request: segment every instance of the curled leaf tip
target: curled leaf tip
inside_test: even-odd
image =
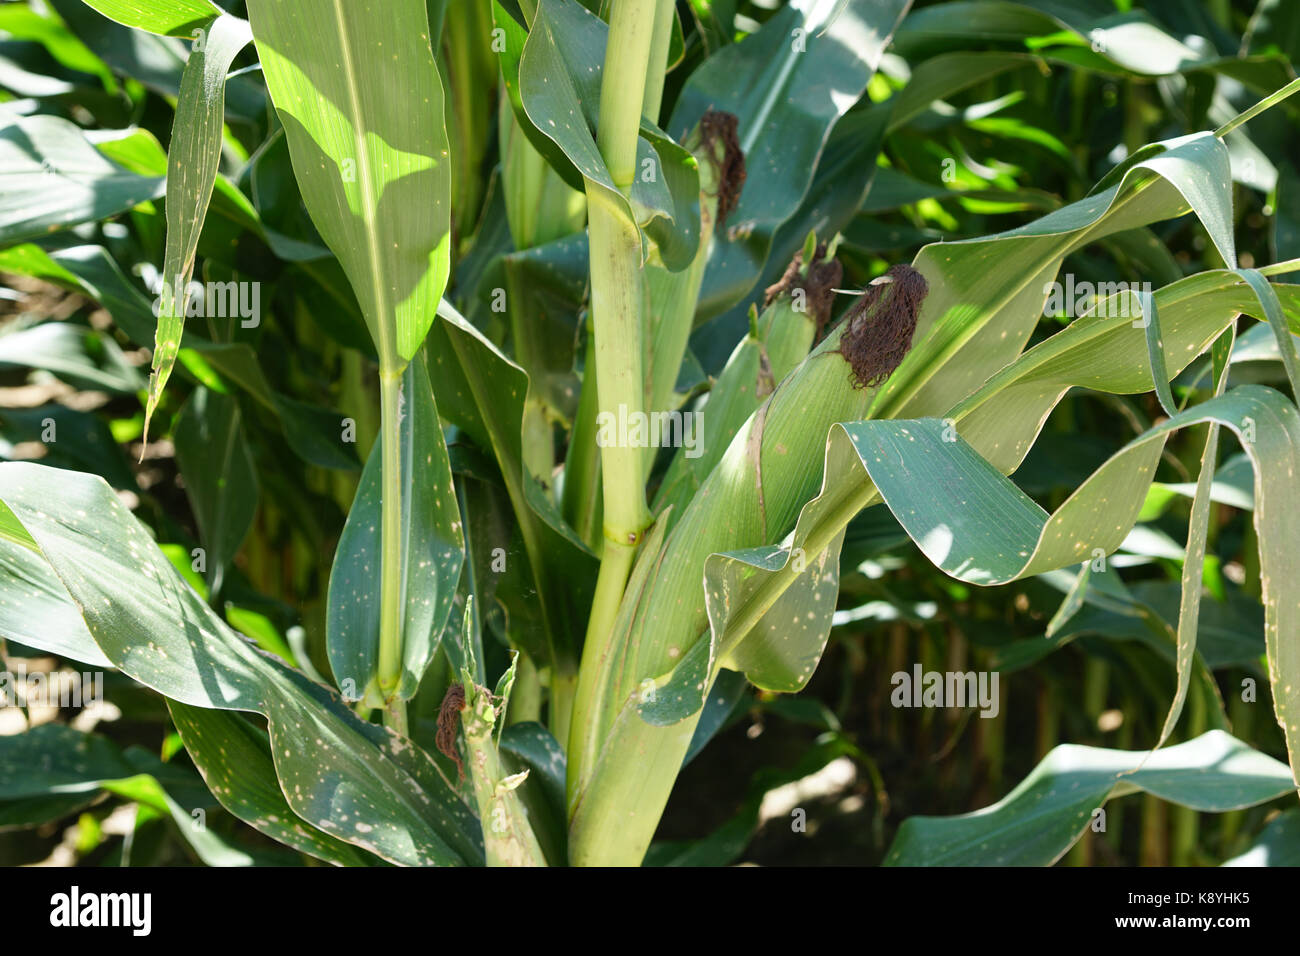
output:
[[[816,336],[819,340],[823,330],[830,316],[835,296],[835,289],[842,280],[842,267],[837,260],[827,257],[827,245],[821,242],[816,248],[811,262],[805,265],[803,251],[796,254],[779,281],[766,289],[763,307],[767,308],[782,294],[794,296],[797,290],[802,293],[803,300],[802,304],[816,328]]]
[[[465,706],[465,688],[459,684],[452,684],[448,689],[440,706],[437,723],[436,746],[441,753],[456,764],[460,779],[464,777],[462,760],[456,744],[456,739],[460,723],[460,714]]]
[[[911,347],[921,306],[928,292],[928,284],[922,274],[910,265],[900,264],[891,267],[885,275],[875,280],[849,310],[845,317],[839,350],[851,367],[855,388],[873,387],[882,384],[901,363]]]
[[[744,155],[738,137],[738,117],[732,113],[710,110],[705,113],[700,121],[701,140],[706,154],[713,157],[717,176],[717,209],[716,216],[718,225],[724,224],[730,214],[737,206],[747,175]]]

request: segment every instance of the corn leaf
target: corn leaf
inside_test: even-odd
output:
[[[157,328],[145,418],[145,435],[169,378],[180,347],[188,301],[187,289],[193,270],[199,240],[220,161],[224,117],[225,79],[234,58],[252,38],[247,22],[224,13],[195,31],[195,40],[182,77],[168,157],[167,178],[167,230]]]
[[[464,542],[446,447],[423,356],[418,354],[403,374],[400,430],[402,546],[403,667],[397,693],[405,700],[413,696],[437,649],[455,594],[464,558]],[[370,454],[339,542],[329,580],[327,646],[335,679],[347,698],[362,699],[372,690],[371,706],[384,706],[377,686],[381,598],[374,584],[381,543],[382,450],[378,441]]]
[[[199,387],[191,396],[181,411],[174,429],[176,456],[197,523],[204,552],[204,563],[209,589],[215,595],[219,595],[228,569],[253,523],[258,503],[258,482],[250,446],[243,430],[243,416],[237,399]]]
[[[415,355],[429,328],[448,278],[450,250],[450,171],[442,86],[430,47],[426,8],[422,0],[389,0],[383,3],[334,0],[251,0],[248,9],[267,85],[288,138],[294,168],[309,214],[325,242],[338,257],[357,296],[382,363],[398,370]]]
[[[1292,809],[1276,817],[1245,852],[1223,863],[1224,867],[1261,866],[1292,867],[1300,865],[1300,810]]]
[[[222,10],[209,0],[83,0],[86,4],[116,22],[159,35],[192,38],[195,31],[204,28],[212,21],[222,15]]]
[[[596,567],[595,558],[564,520],[554,502],[524,466],[521,441],[524,407],[532,387],[527,373],[504,355],[477,329],[444,300],[440,307],[440,319],[429,335],[430,376],[442,415],[472,438],[477,447],[493,451],[520,530],[539,614],[541,634],[524,627],[512,632],[512,637],[525,642],[524,649],[564,670],[576,667],[582,616],[589,605]]]
[[[125,674],[171,698],[196,707],[257,712],[266,716],[277,777],[294,811],[312,825],[391,862],[414,865],[454,865],[482,860],[478,823],[425,753],[389,730],[359,720],[334,693],[312,683],[279,660],[256,651],[217,616],[183,580],[101,478],[24,463],[0,464],[0,498],[36,543],[78,608],[91,636],[105,656]],[[6,576],[0,583],[8,593],[12,580]]]
[[[0,737],[0,799],[4,804],[39,799],[56,799],[108,791],[172,819],[181,835],[204,864],[211,866],[247,866],[259,862],[255,857],[226,843],[212,828],[196,824],[195,812],[214,808],[213,798],[189,770],[164,764],[135,747],[124,752],[106,738],[78,731],[61,724],[47,723],[17,735]]]
[[[1285,794],[1291,789],[1291,776],[1287,766],[1255,750],[1223,731],[1214,731],[1148,756],[1145,751],[1126,751],[1066,744],[1054,748],[1025,780],[997,804],[970,814],[951,817],[913,817],[904,821],[885,861],[886,866],[1047,866],[1059,859],[1093,822],[1095,814],[1110,798],[1139,791],[1203,812],[1221,812],[1253,806]]]
[[[5,172],[0,184],[0,243],[6,244],[37,237],[85,222],[113,216],[162,194],[163,178],[138,174],[109,159],[92,145],[78,127],[63,118],[42,115],[25,117],[0,112],[0,166]]]
[[[597,185],[631,214],[655,243],[664,262],[673,271],[685,268],[693,258],[699,241],[699,177],[695,159],[662,131],[643,120],[638,147],[636,176],[631,187],[630,203],[613,181],[597,146],[593,131],[597,122],[603,59],[608,27],[574,0],[541,0],[518,63],[518,84],[522,113],[520,124],[530,124],[552,141],[581,176],[576,184],[571,174],[566,180],[575,187],[585,180]]]
[[[310,826],[293,811],[280,788],[267,736],[237,714],[225,711],[193,707],[171,700],[168,705],[171,716],[186,748],[208,787],[223,807],[239,819],[281,843],[320,859],[340,865],[367,865],[367,857],[348,844]]]
[[[352,471],[361,468],[352,445],[341,441],[343,416],[337,412],[291,399],[273,390],[251,345],[241,342],[212,342],[189,328],[182,337],[177,359],[185,370],[206,387],[225,394],[239,388],[279,418],[287,444],[305,461],[329,468]],[[108,310],[123,333],[139,345],[149,345],[154,341],[155,321],[149,300],[125,275],[103,247],[92,245],[75,246],[49,251],[29,243],[0,251],[0,269],[37,277],[92,298]],[[133,377],[129,383],[131,389],[139,388]]]
[[[1255,468],[1255,526],[1258,537],[1265,616],[1265,639],[1276,714],[1294,764],[1300,765],[1300,611],[1284,590],[1300,569],[1300,516],[1288,503],[1291,478],[1300,471],[1300,412],[1278,392],[1259,386],[1243,386],[1185,411],[1148,430],[1113,456],[1050,517],[958,435],[944,436],[948,426],[938,420],[861,422],[845,428],[864,469],[896,517],[929,559],[952,576],[974,584],[995,585],[1109,554],[1118,547],[1135,523],[1168,435],[1179,428],[1210,422],[1235,432]],[[1183,610],[1192,627],[1180,629],[1180,691],[1162,741],[1185,693],[1196,622]]]

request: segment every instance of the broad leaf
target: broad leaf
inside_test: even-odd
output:
[[[1223,863],[1224,867],[1261,866],[1294,867],[1300,865],[1300,810],[1292,809],[1280,815],[1270,823],[1247,851]]]
[[[0,166],[5,172],[0,184],[0,245],[45,235],[84,222],[109,218],[163,193],[163,178],[133,173],[107,158],[89,142],[79,128],[67,120],[52,116],[20,117],[6,111],[0,113]]]
[[[531,124],[558,147],[568,162],[558,167],[563,174],[570,163],[581,178],[567,177],[571,186],[593,183],[629,212],[656,244],[664,263],[672,270],[681,270],[693,259],[699,241],[698,208],[699,179],[697,165],[690,153],[648,122],[643,121],[637,156],[637,174],[631,186],[630,203],[613,181],[598,148],[593,131],[597,123],[603,60],[608,27],[574,0],[541,0],[518,63],[518,85],[523,115],[520,124]]]
[[[481,860],[478,823],[429,758],[408,741],[383,728],[360,721],[336,696],[280,662],[255,650],[215,615],[178,575],[141,526],[99,478],[27,464],[0,465],[0,498],[38,545],[76,604],[94,641],[115,666],[138,681],[190,706],[259,712],[266,717],[277,776],[293,810],[316,827],[393,862],[416,865],[467,863]],[[26,551],[27,561],[40,561],[40,555]]]
[[[596,561],[560,515],[558,507],[523,465],[521,438],[524,409],[531,387],[527,373],[507,358],[478,330],[445,301],[440,306],[440,319],[429,336],[430,374],[441,414],[471,437],[480,448],[494,453],[512,508],[519,523],[531,583],[535,588],[542,633],[520,631],[512,634],[538,660],[549,659],[562,673],[576,670],[578,650],[577,643],[594,580]],[[507,564],[509,574],[519,570]]]
[[[196,30],[206,27],[210,22],[222,14],[222,10],[209,0],[84,0],[87,4],[109,18],[125,25],[160,35],[192,38]]]
[[[215,831],[196,822],[195,812],[205,813],[214,804],[211,796],[190,771],[161,763],[138,750],[123,752],[106,738],[77,731],[61,724],[47,723],[17,735],[0,737],[0,802],[43,800],[66,807],[64,800],[71,795],[93,795],[102,789],[146,806],[175,822],[178,831],[203,862],[210,866],[246,866],[257,862],[252,856],[225,843]]]
[[[336,0],[250,0],[249,12],[265,78],[284,128],[304,201],[321,236],[338,257],[357,296],[382,362],[396,370],[415,355],[433,319],[435,308],[447,282],[450,265],[449,150],[444,123],[443,91],[429,42],[427,14],[424,0],[390,0],[380,9]]]
[[[1168,435],[1181,428],[1206,422],[1233,430],[1255,467],[1255,512],[1266,618],[1265,633],[1276,712],[1294,763],[1300,763],[1300,610],[1286,594],[1286,585],[1300,570],[1300,513],[1290,506],[1292,477],[1300,471],[1300,412],[1278,392],[1259,386],[1243,386],[1179,414],[1144,433],[1111,458],[1050,517],[940,420],[867,421],[844,427],[861,465],[897,518],[926,556],[949,574],[974,584],[993,585],[1092,559],[1115,551],[1136,521]],[[1189,669],[1192,636],[1184,633],[1180,645],[1180,673]],[[1183,676],[1177,708],[1186,689]]]
[[[238,715],[230,712],[193,707],[169,700],[169,710],[186,748],[210,790],[231,814],[281,843],[326,861],[341,865],[366,865],[367,858],[350,845],[306,824],[289,806],[276,775],[267,737]]]
[[[401,453],[401,517],[403,665],[397,693],[403,699],[411,699],[436,651],[455,596],[464,557],[464,541],[447,452],[423,357],[419,354],[408,366],[402,381],[402,412],[399,430]],[[377,441],[365,468],[339,543],[329,581],[328,651],[336,683],[349,699],[368,699],[370,706],[383,707],[383,698],[377,687],[381,598],[374,585],[381,547],[382,449]]]
[[[1114,750],[1066,744],[1056,747],[1004,800],[975,813],[952,817],[911,817],[903,823],[884,864],[914,866],[1046,866],[1058,860],[1092,823],[1095,814],[1110,798],[1141,790],[1171,802],[1203,812],[1222,812],[1252,806],[1288,793],[1293,787],[1288,767],[1221,731],[1212,731],[1193,740],[1154,753]]]

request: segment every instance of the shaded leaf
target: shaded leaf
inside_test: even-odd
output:
[[[1025,780],[1000,802],[973,814],[951,817],[913,817],[905,820],[885,861],[885,865],[1046,866],[1060,858],[1088,827],[1093,813],[1112,797],[1141,790],[1165,800],[1203,812],[1221,812],[1256,805],[1293,790],[1289,768],[1221,731],[1212,731],[1193,740],[1155,752],[1148,758],[1145,751],[1124,751],[1065,744],[1054,748]]]

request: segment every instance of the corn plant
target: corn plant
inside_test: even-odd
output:
[[[1300,388],[1298,258],[1239,258],[1235,177],[1254,122],[1294,122],[1295,74],[1267,57],[1200,57],[1138,14],[1090,23],[1047,4],[1004,4],[1027,39],[1018,51],[916,53],[909,77],[888,69],[887,50],[922,51],[945,7],[898,0],[797,0],[746,23],[726,4],[664,0],[248,0],[242,16],[209,0],[69,0],[0,19],[0,29],[46,38],[70,69],[98,69],[93,30],[175,55],[168,149],[132,116],[92,133],[62,115],[0,103],[0,267],[98,302],[123,340],[151,350],[148,381],[127,361],[74,368],[141,405],[130,431],[143,461],[170,437],[196,536],[141,501],[134,473],[16,460],[0,465],[0,639],[127,678],[163,697],[178,740],[220,807],[279,846],[336,865],[637,865],[647,858],[675,785],[752,687],[767,700],[804,690],[822,660],[836,617],[846,539],[865,517],[883,520],[956,585],[992,588],[1037,578],[1065,583],[1047,639],[1088,610],[1121,617],[1170,658],[1175,688],[1156,732],[1121,749],[1063,744],[989,813],[907,820],[886,863],[1052,863],[1072,848],[1106,800],[1137,789],[1198,812],[1233,813],[1295,791],[1300,775],[1300,609],[1290,585],[1300,565]],[[926,243],[892,262],[854,238],[855,215],[902,182],[885,142],[939,127],[963,92],[1023,67],[1173,77],[1188,90],[1249,89],[1253,104],[1178,136],[1130,143],[1096,179],[1052,202],[1019,191],[1012,206],[1044,212],[1009,228]],[[1224,439],[1239,443],[1249,481],[1249,541],[1271,702],[1289,766],[1228,733],[1227,708],[1197,646]],[[20,733],[0,755],[0,803],[104,788],[185,821],[174,768],[53,725]],[[1071,391],[1147,398],[1159,413],[1046,509],[1012,480]],[[1171,622],[1133,594],[1111,561],[1151,509],[1173,440],[1195,443],[1179,603]],[[1133,286],[1104,284],[1064,322],[1054,321],[1067,260],[1103,244],[1121,249]],[[1206,267],[1181,271],[1154,230],[1175,222],[1199,230]],[[152,108],[156,75],[105,55],[104,83]],[[1245,385],[1231,377],[1247,342],[1284,373]],[[206,833],[192,847],[205,863],[262,862]],[[37,349],[39,326],[0,337],[1,361]],[[20,769],[39,752],[67,762],[56,782]],[[1197,732],[1170,747],[1189,701]],[[296,609],[271,599],[286,590],[315,595]],[[1068,799],[1052,783],[1065,772],[1079,775]],[[1011,190],[971,199],[1007,203]]]

